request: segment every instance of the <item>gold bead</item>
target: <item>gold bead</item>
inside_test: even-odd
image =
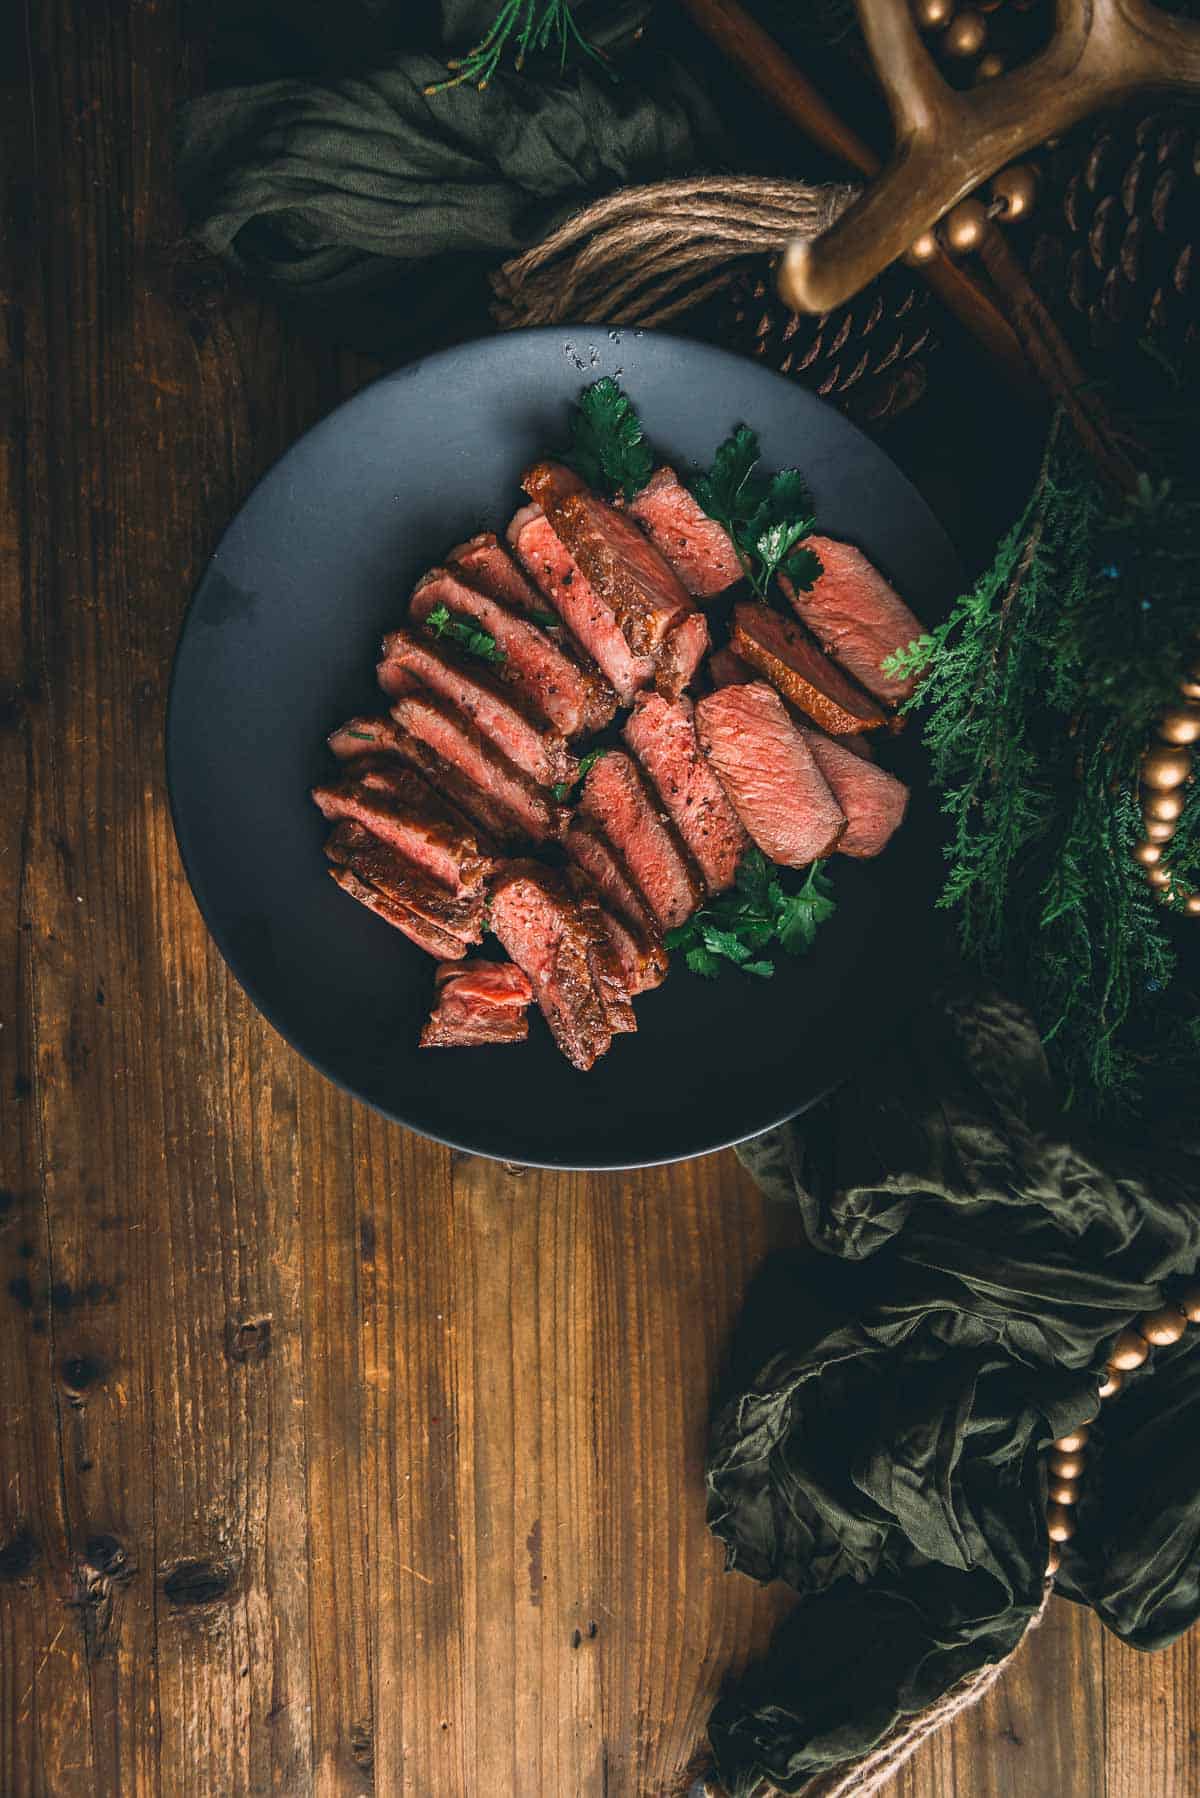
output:
[[[994,198],[1003,203],[1002,220],[1008,224],[1024,217],[1032,210],[1037,190],[1037,176],[1033,168],[1028,165],[1017,164],[1001,171],[991,181],[991,190]]]
[[[966,9],[950,20],[942,39],[942,46],[946,54],[953,57],[968,58],[977,56],[982,50],[987,37],[987,26],[983,15],[972,9]]]
[[[1169,870],[1161,866],[1156,865],[1145,868],[1145,878],[1151,887],[1162,891],[1171,885],[1171,874]]]
[[[1177,746],[1189,745],[1200,740],[1200,711],[1193,707],[1185,707],[1168,711],[1160,718],[1157,729],[1159,737],[1164,741]]]
[[[1057,1502],[1051,1502],[1047,1507],[1046,1515],[1048,1534],[1052,1543],[1060,1544],[1070,1540],[1075,1531],[1075,1520],[1069,1507]]]
[[[1079,1481],[1086,1464],[1085,1458],[1081,1453],[1070,1454],[1055,1450],[1049,1455],[1048,1462],[1049,1471],[1057,1479],[1067,1481]]]
[[[1186,1332],[1187,1320],[1175,1306],[1166,1306],[1149,1313],[1140,1318],[1137,1325],[1138,1333],[1152,1346],[1166,1346],[1178,1340]]]
[[[996,52],[992,51],[982,56],[977,66],[975,77],[977,81],[982,82],[993,80],[1003,73],[1005,66],[1004,58]]]
[[[1183,748],[1172,747],[1150,750],[1143,756],[1141,764],[1141,777],[1143,784],[1155,791],[1169,791],[1181,785],[1191,772],[1191,758]]]
[[[1177,821],[1184,809],[1184,795],[1177,790],[1166,792],[1150,792],[1142,794],[1142,806],[1143,816],[1148,820],[1173,823]]]
[[[1162,852],[1160,845],[1150,841],[1141,841],[1136,844],[1132,852],[1134,860],[1145,867],[1152,867],[1159,862]]]
[[[1149,1347],[1145,1339],[1133,1327],[1126,1327],[1118,1336],[1108,1360],[1108,1370],[1118,1370],[1124,1373],[1140,1367],[1149,1356]]]
[[[914,240],[905,254],[904,260],[912,265],[927,264],[939,254],[939,245],[935,232],[930,230],[921,234]]]
[[[1187,915],[1196,916],[1200,916],[1200,893],[1193,893],[1188,895],[1185,901],[1185,911]]]
[[[1048,1578],[1053,1578],[1061,1566],[1061,1551],[1056,1543],[1051,1543],[1047,1560],[1046,1574]]]
[[[1098,1395],[1101,1400],[1106,1400],[1116,1396],[1120,1391],[1124,1382],[1123,1375],[1110,1366],[1105,1372],[1098,1389]]]
[[[915,0],[913,11],[918,25],[925,30],[937,29],[947,24],[953,15],[954,7],[954,0]]]
[[[1146,839],[1151,844],[1162,845],[1169,841],[1175,833],[1175,823],[1150,819],[1145,821],[1143,827]]]
[[[1087,1442],[1090,1433],[1088,1425],[1081,1425],[1053,1443],[1053,1449],[1067,1455],[1076,1455],[1083,1449]]]
[[[1179,684],[1179,692],[1185,699],[1193,701],[1200,700],[1200,678],[1188,674]]]
[[[1200,1282],[1191,1282],[1176,1295],[1176,1302],[1190,1324],[1200,1324]]]
[[[1053,1503],[1063,1505],[1073,1505],[1078,1502],[1079,1488],[1076,1482],[1052,1479],[1048,1483],[1047,1491],[1049,1500]]]
[[[947,247],[956,254],[966,254],[978,248],[987,230],[988,222],[986,210],[978,200],[968,198],[962,201],[947,214],[943,222],[943,231]]]

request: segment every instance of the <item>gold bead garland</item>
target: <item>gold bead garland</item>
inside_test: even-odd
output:
[[[1200,916],[1200,895],[1175,888],[1171,872],[1160,865],[1163,849],[1173,836],[1184,807],[1183,787],[1194,778],[1192,745],[1200,752],[1200,708],[1195,703],[1169,703],[1160,715],[1156,727],[1157,740],[1142,756],[1140,768],[1143,835],[1132,851],[1134,861],[1142,867],[1148,884],[1164,898],[1182,898],[1185,915]],[[1200,663],[1188,669],[1178,689],[1185,702],[1200,699]]]
[[[1146,1363],[1153,1347],[1166,1346],[1181,1339],[1189,1325],[1200,1325],[1200,1280],[1193,1280],[1177,1292],[1172,1301],[1141,1316],[1136,1323],[1119,1332],[1097,1391],[1102,1401],[1117,1395],[1124,1382],[1124,1374]],[[1075,1533],[1075,1511],[1080,1495],[1080,1482],[1086,1468],[1086,1452],[1091,1426],[1082,1424],[1053,1442],[1047,1456],[1048,1471],[1046,1517],[1050,1545],[1045,1576],[1052,1581],[1061,1566],[1061,1548]]]

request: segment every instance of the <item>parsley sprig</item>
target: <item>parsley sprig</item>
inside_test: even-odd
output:
[[[551,789],[555,799],[561,803],[567,801],[581,784],[593,765],[608,753],[607,747],[601,746],[586,753],[579,761],[577,773],[573,780],[555,783]]]
[[[836,909],[832,886],[820,859],[812,864],[799,891],[786,893],[771,863],[756,846],[747,851],[739,866],[734,890],[716,898],[681,927],[667,933],[665,940],[668,949],[683,949],[689,970],[710,979],[718,974],[723,960],[734,964],[744,973],[761,978],[773,977],[775,962],[756,953],[775,941],[789,954],[799,955],[812,946],[818,928]]]
[[[470,654],[491,663],[500,663],[506,659],[506,652],[498,647],[493,636],[467,621],[454,618],[445,604],[440,604],[431,610],[425,622],[426,629],[439,639],[445,638],[460,646]]]
[[[632,497],[647,485],[654,468],[654,458],[635,409],[614,378],[605,376],[584,390],[571,416],[572,446],[564,459],[594,490]]]
[[[781,570],[799,588],[810,589],[822,570],[815,551],[799,546],[816,525],[812,496],[800,472],[793,467],[768,476],[757,467],[761,452],[756,432],[742,424],[717,449],[710,470],[694,477],[690,488],[704,510],[725,527],[732,540],[749,583],[764,600],[772,581]]]

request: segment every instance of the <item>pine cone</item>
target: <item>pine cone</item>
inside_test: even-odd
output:
[[[722,340],[733,348],[758,357],[783,374],[792,376],[855,418],[878,423],[899,415],[925,392],[927,374],[924,360],[937,346],[929,320],[929,295],[900,268],[891,268],[847,304],[825,314],[809,316],[790,313],[777,294],[775,280],[778,258],[748,269],[731,287],[723,321]]]
[[[1077,320],[1073,335],[1084,350],[1113,350],[1150,336],[1169,355],[1193,350],[1200,339],[1197,316],[1200,282],[1197,249],[1200,223],[1200,113],[1177,111],[1144,116],[1125,114],[1073,133],[1047,154],[1032,224],[1031,278],[1066,330]]]

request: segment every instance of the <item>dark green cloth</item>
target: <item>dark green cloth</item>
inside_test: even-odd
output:
[[[1096,1379],[1118,1330],[1169,1295],[1200,1258],[1200,1158],[1183,1150],[1124,1161],[1077,1138],[1059,1112],[1035,1027],[1019,1008],[988,993],[962,992],[933,1004],[912,1035],[818,1113],[743,1146],[741,1158],[767,1193],[797,1203],[812,1251],[771,1266],[748,1302],[724,1401],[715,1415],[708,1474],[710,1524],[727,1545],[728,1563],[760,1580],[785,1579],[802,1598],[762,1666],[718,1703],[709,1730],[722,1780],[740,1798],[765,1777],[794,1793],[816,1774],[867,1751],[900,1717],[921,1709],[961,1676],[1010,1652],[1040,1602],[1046,1557],[1044,1446],[1100,1411]],[[1065,1555],[1059,1591],[1094,1606],[1109,1627],[1141,1648],[1172,1641],[1200,1612],[1200,1331],[1194,1331],[1131,1379],[1095,1428],[1077,1542]]]
[[[620,58],[619,79],[578,53],[564,74],[543,70],[536,80],[505,67],[482,92],[468,84],[431,96],[423,90],[445,77],[444,43],[466,41],[496,8],[442,0],[438,30],[427,20],[430,47],[408,50],[376,68],[319,79],[297,77],[226,87],[192,102],[181,119],[178,174],[192,235],[230,266],[311,314],[325,314],[341,337],[378,349],[412,341],[414,315],[454,314],[465,284],[483,296],[482,270],[532,242],[561,214],[619,186],[694,168],[720,153],[723,133],[701,83],[659,48],[641,47]],[[645,4],[606,10],[608,29],[648,10]]]

